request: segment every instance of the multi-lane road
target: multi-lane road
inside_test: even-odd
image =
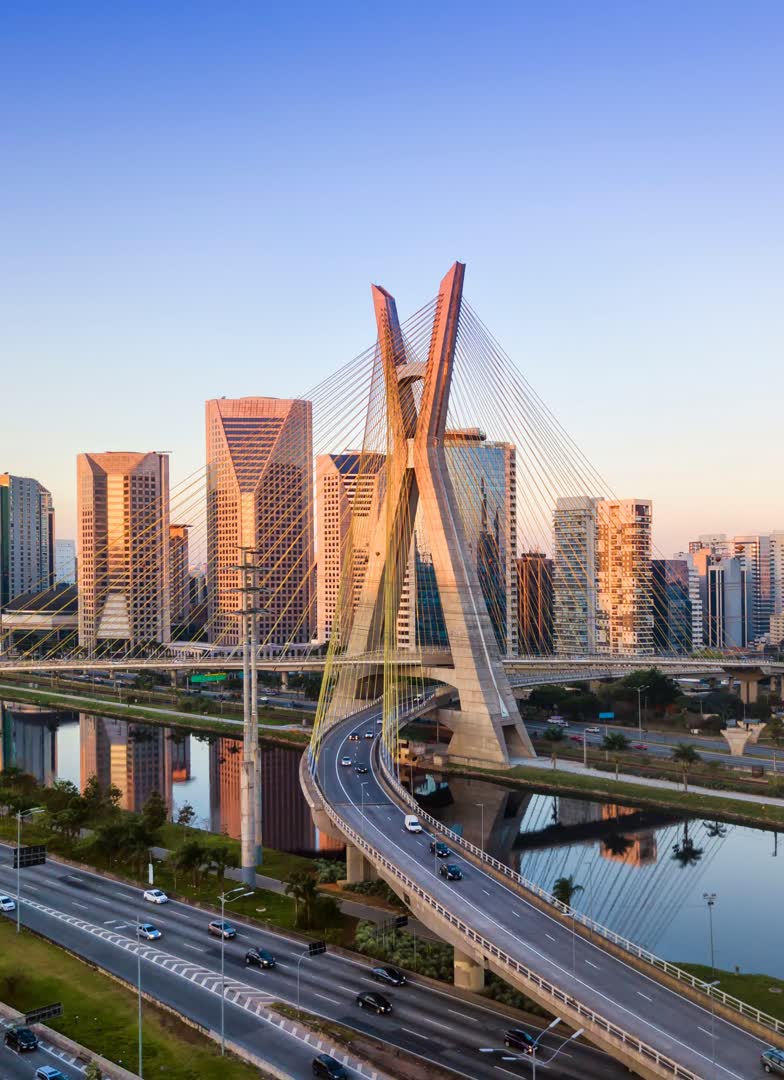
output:
[[[439,875],[439,860],[430,853],[427,835],[412,835],[403,828],[403,811],[387,796],[370,758],[368,774],[358,773],[353,765],[341,766],[343,756],[366,755],[370,740],[352,741],[349,735],[369,725],[348,720],[337,725],[324,737],[318,761],[318,781],[327,801],[348,824],[462,922],[516,960],[572,994],[586,1006],[700,1076],[713,1076],[719,1080],[741,1080],[758,1072],[760,1053],[766,1044],[741,1027],[712,1015],[710,1010],[678,994],[585,939],[486,872],[454,851],[452,860],[462,868],[463,880],[451,882]]]
[[[135,920],[152,921],[162,932],[161,940],[143,945],[142,985],[160,1000],[215,1031],[220,1023],[220,941],[207,933],[208,912],[177,902],[156,906],[144,902],[139,889],[53,861],[24,872],[21,913],[23,923],[134,984],[137,976]],[[372,964],[329,952],[321,957],[301,961],[301,1008],[341,1021],[471,1078],[503,1080],[499,1068],[518,1076],[530,1075],[530,1070],[478,1052],[480,1046],[501,1046],[505,1029],[515,1024],[489,1002],[486,1006],[415,980],[402,988],[385,990],[369,976]],[[225,1006],[226,1036],[296,1078],[310,1076],[314,1050],[260,1019],[254,1008],[279,1000],[297,1003],[297,965],[304,947],[291,937],[259,930],[227,915],[238,930],[238,938],[225,944],[226,980],[228,999]],[[603,1054],[587,1046],[570,1044],[546,1074],[568,1080],[613,1080],[627,1074]],[[372,1017],[354,1005],[357,992],[375,988],[389,995],[394,1010],[391,1016]],[[272,950],[279,964],[272,972],[244,967],[244,953],[253,944]],[[0,889],[14,894],[15,875],[11,868],[10,849],[4,848],[0,857]],[[559,1044],[552,1034],[543,1040],[542,1060]]]

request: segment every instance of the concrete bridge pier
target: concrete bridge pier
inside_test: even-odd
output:
[[[372,864],[359,849],[347,841],[346,849],[347,883],[352,884],[376,880],[379,876]]]
[[[470,955],[454,948],[453,982],[456,988],[480,993],[484,986],[485,976],[485,968],[483,963],[479,962]]]
[[[755,703],[758,699],[758,694],[760,679],[759,675],[753,674],[748,675],[744,674],[740,675],[736,674],[735,677],[738,681],[741,700],[748,705]]]
[[[285,670],[280,671],[281,685],[282,690],[287,690],[289,685],[289,671]]]

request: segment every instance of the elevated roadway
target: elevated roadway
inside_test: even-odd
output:
[[[367,753],[365,740],[349,741],[350,734],[376,719],[372,713],[359,720],[354,717],[336,724],[324,737],[316,768],[311,774],[303,757],[303,785],[317,822],[339,832],[355,849],[348,859],[358,877],[380,873],[423,923],[456,948],[456,982],[478,986],[487,967],[575,1027],[586,1027],[586,1036],[642,1076],[745,1078],[758,1072],[760,1052],[768,1042],[734,1022],[661,982],[655,969],[639,970],[618,953],[575,932],[549,909],[455,845],[450,860],[462,869],[462,881],[447,881],[440,873],[441,862],[430,852],[427,834],[411,835],[402,827],[407,807],[400,792],[395,792],[384,772],[377,737],[366,775],[340,763],[342,758]]]

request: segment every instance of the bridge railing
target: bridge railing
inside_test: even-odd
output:
[[[576,998],[515,959],[463,922],[441,904],[426,890],[406,874],[394,863],[381,854],[375,847],[355,830],[324,800],[324,809],[332,821],[354,846],[368,854],[372,861],[398,880],[410,895],[414,895],[503,968],[536,986],[540,993],[577,1017],[582,1024],[601,1031],[630,1051],[657,1066],[667,1075],[684,1080],[700,1080],[699,1075],[681,1065],[588,1007]]]
[[[444,825],[421,808],[418,802],[402,785],[391,766],[388,754],[382,751],[379,755],[385,780],[403,803],[416,811],[418,817],[449,840],[453,845],[471,853],[474,857],[520,887],[532,893],[597,936],[602,938],[671,977],[716,1000],[726,1007],[779,1034],[784,1034],[784,1022],[711,985],[631,941],[560,901],[536,883],[524,877]]]

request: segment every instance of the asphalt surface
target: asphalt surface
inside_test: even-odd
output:
[[[69,1064],[60,1056],[60,1052],[47,1044],[40,1043],[37,1050],[20,1054],[0,1043],[0,1077],[4,1080],[32,1080],[38,1068],[45,1065],[57,1067],[68,1080],[84,1080],[84,1071],[77,1066]],[[0,1021],[0,1031],[4,1031],[10,1025],[10,1021]]]
[[[177,901],[157,906],[142,901],[142,890],[52,861],[23,873],[21,913],[24,923],[135,984],[137,976],[135,920],[153,922],[162,932],[161,940],[143,945],[142,986],[183,1014],[217,1031],[220,1023],[220,941],[206,932],[211,914]],[[530,1067],[500,1062],[500,1055],[479,1055],[479,1047],[502,1046],[504,1031],[515,1024],[491,1006],[481,1006],[414,981],[402,988],[382,988],[370,975],[370,965],[329,953],[301,962],[301,1006],[409,1050],[470,1078],[500,1080],[499,1067],[515,1075],[530,1075]],[[281,934],[268,933],[232,919],[228,908],[226,916],[238,930],[238,938],[225,944],[226,993],[239,986],[251,989],[254,1002],[266,1004],[278,999],[297,1004],[297,964],[303,950],[301,944]],[[310,1076],[313,1050],[227,1000],[225,1007],[226,1035],[297,1078]],[[588,1046],[570,1045],[545,1074],[565,1080],[616,1080],[627,1074],[605,1055]],[[357,992],[376,988],[392,1000],[393,1014],[375,1017],[355,1005]],[[272,950],[279,964],[272,972],[244,967],[244,952],[253,944]],[[0,889],[15,894],[15,875],[10,865],[10,849],[4,848],[0,862]],[[542,1064],[560,1041],[553,1034],[543,1038]]]
[[[686,999],[579,936],[456,852],[448,861],[458,863],[464,874],[462,881],[448,882],[438,872],[439,862],[429,851],[428,836],[408,834],[403,827],[404,812],[390,800],[380,784],[368,752],[371,740],[349,741],[349,734],[368,725],[349,720],[337,725],[325,737],[319,758],[319,782],[328,800],[342,818],[467,925],[519,961],[581,1000],[583,1004],[699,1075],[710,1075],[715,1050],[715,1078],[741,1080],[759,1072],[759,1056],[766,1043],[718,1016],[713,1024],[710,1011]],[[339,764],[343,754],[370,764],[370,772],[365,776]]]
[[[638,729],[612,724],[606,727],[609,732],[623,733],[630,741],[630,751],[634,752],[635,745],[641,744],[647,747],[647,753],[652,757],[671,759],[673,747],[679,743],[686,743],[694,746],[704,761],[717,761],[728,767],[748,769],[753,765],[763,765],[772,773],[774,750],[769,747],[747,743],[743,757],[730,757],[727,742],[722,738],[696,737],[687,732],[681,733],[663,732],[643,729],[642,739]],[[605,732],[605,725],[601,723],[585,723],[569,720],[569,727],[564,730],[564,742],[553,744],[556,751],[559,745],[570,742],[570,736],[578,735],[586,739],[590,749],[601,749]],[[527,720],[524,725],[532,733],[540,734],[552,725],[544,721]],[[777,771],[784,773],[784,748],[775,752]],[[584,735],[584,729],[591,726],[601,726],[601,734]]]

